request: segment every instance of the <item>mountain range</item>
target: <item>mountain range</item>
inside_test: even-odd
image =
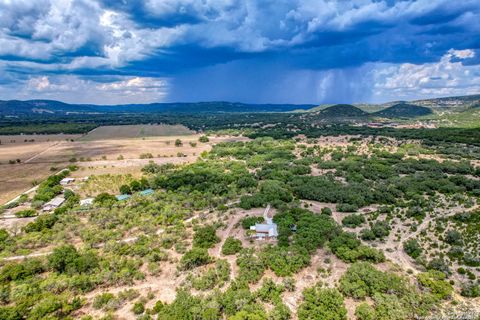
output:
[[[69,104],[53,100],[32,100],[24,101],[16,100],[0,101],[0,115],[50,114],[87,113],[127,113],[150,112],[200,113],[214,113],[223,112],[227,113],[238,112],[287,112],[300,109],[307,110],[316,106],[315,105],[301,104],[252,104],[225,102],[208,102],[186,103],[162,103],[140,104],[110,105],[76,104]]]
[[[200,113],[275,112],[310,111],[325,118],[338,117],[361,117],[372,116],[388,118],[404,117],[408,118],[432,114],[432,109],[449,107],[458,108],[471,108],[480,105],[480,95],[471,95],[469,96],[450,97],[419,100],[410,102],[400,101],[387,103],[380,105],[367,105],[363,104],[357,105],[343,104],[319,106],[312,104],[254,104],[218,101],[219,102],[163,103],[139,104],[109,105],[79,104],[70,104],[53,100],[30,100],[24,101],[16,100],[0,101],[0,115],[7,116],[15,116],[41,114],[48,114],[55,115],[80,113],[84,114],[93,113],[146,113],[150,112],[181,113]]]

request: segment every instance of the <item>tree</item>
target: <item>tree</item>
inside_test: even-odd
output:
[[[339,291],[335,289],[329,289],[321,288],[318,286],[317,286],[304,290],[303,295],[304,302],[299,306],[298,313],[298,320],[347,320],[347,311],[345,307],[343,298]]]
[[[355,316],[356,316],[358,320],[376,320],[376,316],[375,309],[371,306],[366,303],[361,303],[356,307],[355,312]]]
[[[241,251],[242,247],[242,243],[240,240],[235,238],[231,236],[229,236],[225,241],[222,247],[222,254],[225,255],[233,255]]]
[[[332,215],[332,211],[329,207],[325,207],[321,209],[321,214],[327,215],[330,216]]]
[[[343,274],[340,280],[340,289],[345,295],[359,299],[359,298],[372,297],[375,293],[398,292],[403,292],[404,286],[401,278],[392,273],[384,273],[374,268],[370,263],[362,262],[356,262],[349,267],[346,273]]]
[[[211,262],[211,258],[208,254],[208,250],[204,248],[194,247],[183,255],[180,261],[180,269],[183,270],[189,270],[197,267],[203,265],[207,264]]]
[[[406,241],[403,246],[404,251],[410,256],[415,259],[419,257],[421,255],[422,251],[422,249],[417,240],[413,239],[410,239]]]
[[[461,245],[462,243],[462,236],[459,231],[453,230],[449,230],[446,235],[445,238],[445,242],[452,245]]]
[[[381,239],[388,236],[390,232],[390,227],[387,221],[378,221],[374,223],[371,228],[372,231],[375,235],[375,237]]]
[[[131,180],[130,187],[133,193],[134,192],[140,191],[142,190],[142,186],[141,182],[137,180],[133,180],[132,182]]]
[[[101,193],[95,197],[94,202],[96,204],[107,207],[111,206],[117,201],[116,197],[108,193]]]
[[[347,227],[350,228],[355,228],[359,226],[364,223],[365,223],[365,218],[362,216],[357,214],[353,214],[347,216],[342,219],[342,224]]]
[[[131,194],[132,192],[132,191],[130,187],[131,186],[126,185],[122,185],[119,189],[120,193],[123,194]]]
[[[241,220],[242,229],[249,230],[251,226],[253,226],[258,223],[264,223],[264,221],[265,221],[263,217],[251,216],[250,217],[246,217]]]
[[[83,254],[78,253],[78,252],[73,245],[64,245],[54,249],[54,251],[49,255],[48,259],[48,263],[49,267],[56,271],[60,273],[81,273],[90,271],[98,266],[98,260],[96,256],[93,252],[87,252]]]
[[[216,235],[216,230],[213,226],[209,225],[206,226],[197,228],[194,235],[193,240],[193,246],[196,247],[205,248],[209,248],[213,247],[216,243],[220,242],[220,238]]]

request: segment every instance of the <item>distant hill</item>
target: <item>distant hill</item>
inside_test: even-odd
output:
[[[73,105],[65,103],[59,101],[49,100],[30,100],[26,101],[12,100],[7,101],[0,101],[0,114],[5,115],[17,115],[36,114],[34,113],[43,114],[41,113],[48,114],[67,113],[72,112],[94,112],[94,110],[89,107],[85,105]]]
[[[391,118],[412,118],[432,114],[432,110],[426,107],[415,105],[414,104],[400,103],[371,114],[378,117]]]
[[[322,117],[329,118],[352,118],[363,117],[368,116],[368,113],[352,105],[348,104],[338,104],[326,108],[315,113]]]
[[[162,112],[189,113],[203,113],[236,112],[287,112],[302,109],[307,110],[316,106],[304,104],[300,105],[292,104],[251,104],[224,102],[173,103],[132,104],[120,105],[97,105],[69,104],[52,100],[31,100],[27,101],[12,100],[8,101],[0,101],[0,115],[6,115],[45,114],[87,113],[112,113],[117,112],[121,113]]]

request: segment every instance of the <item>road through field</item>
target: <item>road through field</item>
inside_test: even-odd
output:
[[[36,154],[28,159],[24,161],[24,163],[28,163],[32,161],[37,158],[46,153],[61,143],[62,142],[55,142],[54,144],[48,147],[42,151]]]

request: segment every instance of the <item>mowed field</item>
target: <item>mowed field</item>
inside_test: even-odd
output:
[[[15,136],[19,142],[3,144],[3,140],[14,136],[0,136],[2,143],[0,147],[0,205],[15,198],[19,194],[30,189],[33,181],[40,181],[49,175],[71,164],[74,159],[80,168],[73,176],[80,177],[92,175],[130,173],[134,175],[140,175],[140,169],[150,161],[158,163],[183,163],[195,161],[202,152],[210,150],[213,144],[224,141],[246,140],[241,137],[210,137],[210,142],[206,143],[197,142],[200,135],[193,132],[182,126],[173,126],[159,125],[157,129],[154,125],[146,126],[110,126],[105,128],[101,127],[84,136],[79,135],[73,136],[58,135],[42,136]],[[184,145],[175,147],[175,139],[180,139]],[[9,160],[21,159],[21,163],[9,164]],[[147,154],[151,154],[152,158],[139,159]],[[147,133],[156,133],[156,136],[146,136]],[[173,136],[174,130],[178,130],[178,134]],[[25,139],[34,141],[24,143]],[[189,145],[195,142],[196,146]],[[18,137],[22,137],[21,143]],[[160,135],[163,131],[165,136]]]
[[[87,135],[81,138],[82,141],[88,141],[110,139],[135,138],[166,136],[178,136],[191,135],[195,133],[186,127],[181,125],[126,125],[122,126],[105,126],[99,127],[93,130]]]

